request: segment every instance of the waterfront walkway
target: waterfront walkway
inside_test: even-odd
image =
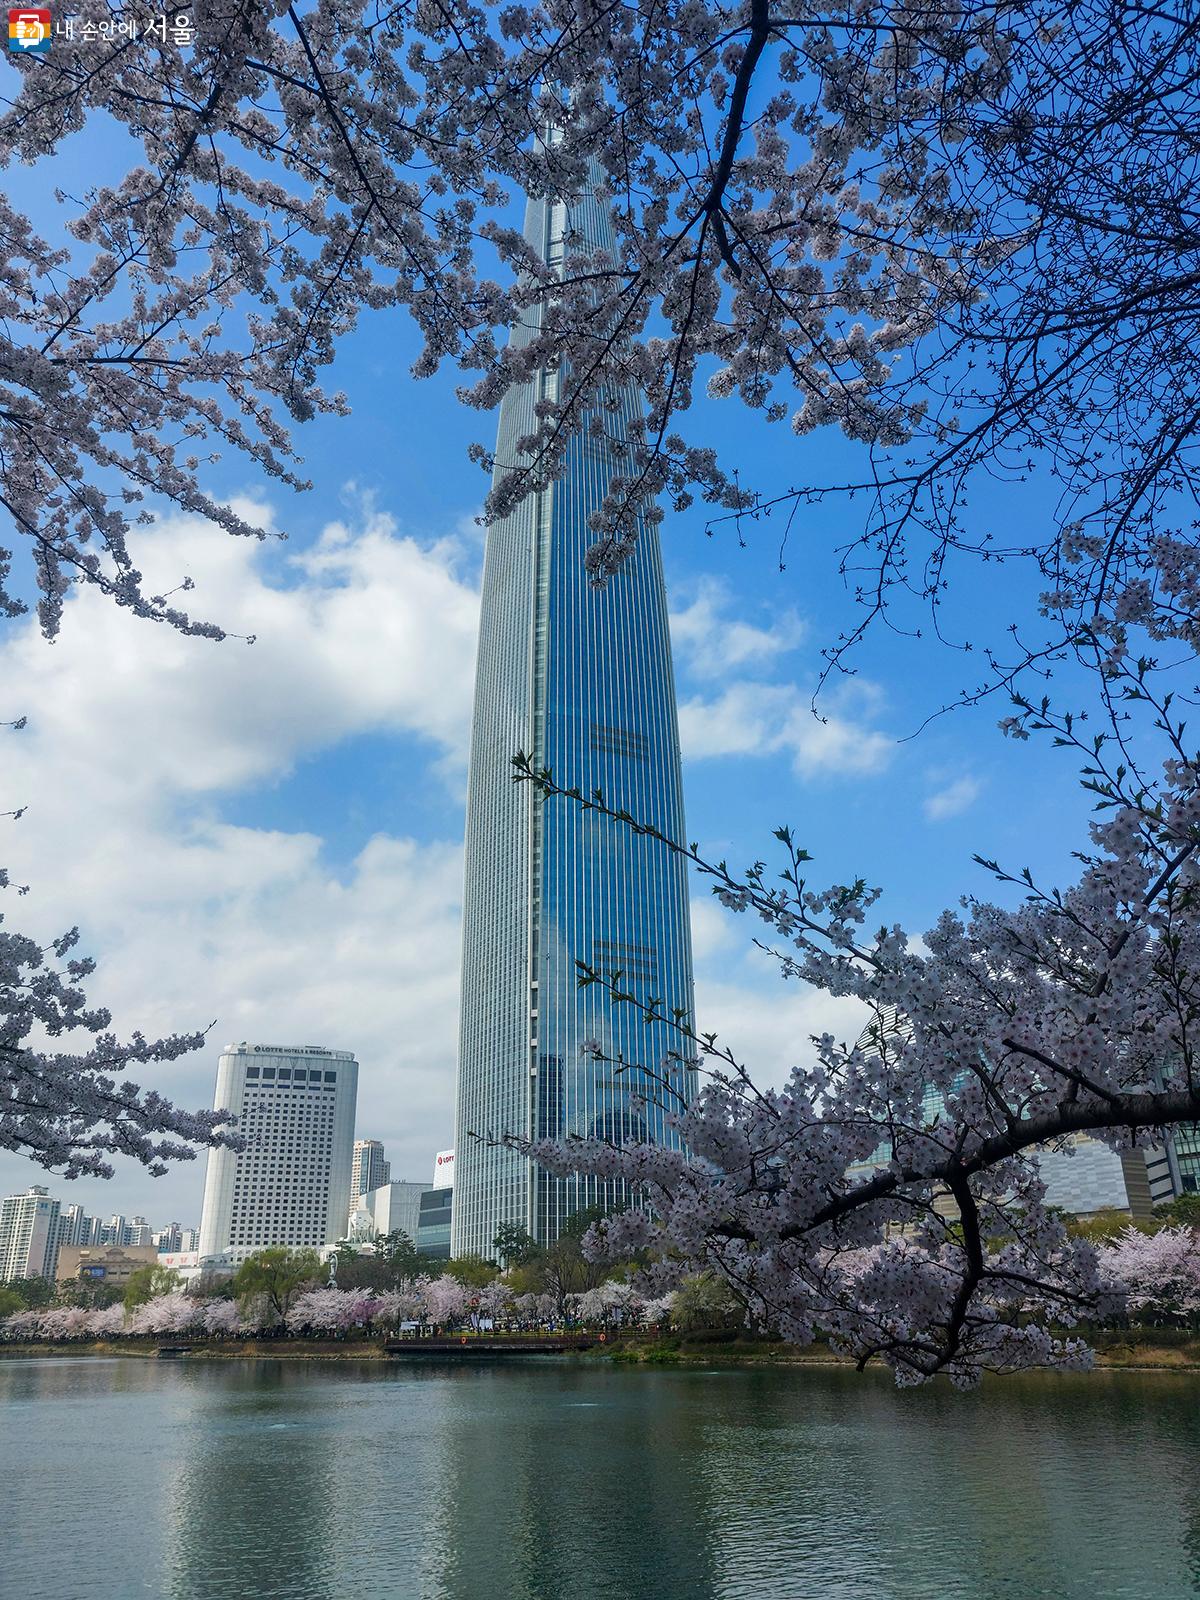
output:
[[[435,1337],[399,1339],[387,1342],[384,1347],[388,1356],[404,1359],[418,1359],[422,1358],[484,1360],[503,1357],[560,1354],[591,1349],[597,1342],[597,1335],[582,1333],[542,1337],[513,1335],[454,1335]]]

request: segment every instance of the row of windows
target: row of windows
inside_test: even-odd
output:
[[[337,1071],[324,1071],[309,1069],[251,1065],[246,1068],[246,1079],[272,1080],[279,1082],[337,1084]]]

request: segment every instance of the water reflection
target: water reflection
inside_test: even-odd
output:
[[[244,1367],[238,1362],[213,1374],[194,1365],[187,1372],[191,1408],[178,1436],[178,1452],[168,1491],[169,1540],[165,1592],[177,1600],[210,1595],[306,1596],[314,1600],[334,1600],[325,1554],[333,1535],[337,1507],[325,1393],[298,1364],[263,1362]]]
[[[673,1404],[655,1375],[581,1367],[532,1375],[515,1387],[507,1370],[456,1388],[444,1467],[439,1477],[436,1545],[439,1553],[436,1600],[473,1600],[488,1593],[551,1600],[566,1595],[619,1595],[706,1600],[715,1595],[715,1510],[694,1467],[703,1447],[704,1418],[700,1407]],[[479,1551],[491,1550],[491,1575],[480,1570]]]
[[[121,1600],[147,1594],[179,1600],[240,1600],[246,1595],[325,1600],[361,1593],[403,1600],[863,1600],[1176,1600],[1200,1594],[1200,1379],[1144,1374],[1005,1380],[963,1397],[939,1387],[899,1394],[885,1380],[836,1370],[692,1372],[565,1363],[429,1369],[353,1364],[0,1359],[0,1451],[22,1469],[7,1476],[0,1591],[45,1600]],[[92,1559],[98,1517],[106,1529],[103,1560]]]

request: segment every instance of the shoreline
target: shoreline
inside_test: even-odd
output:
[[[67,1342],[15,1341],[0,1343],[0,1359],[72,1357],[180,1360],[366,1361],[407,1365],[509,1363],[535,1358],[603,1360],[614,1366],[703,1367],[841,1367],[854,1370],[853,1360],[831,1354],[827,1347],[701,1343],[670,1348],[659,1345],[617,1344],[580,1351],[534,1350],[516,1353],[490,1349],[486,1339],[472,1340],[460,1349],[390,1350],[384,1340],[233,1340],[186,1343],[152,1342],[131,1339],[122,1341]],[[1143,1373],[1200,1372],[1200,1339],[1182,1347],[1139,1340],[1115,1339],[1104,1347],[1095,1347],[1096,1371]]]

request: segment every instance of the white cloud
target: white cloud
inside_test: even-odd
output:
[[[717,1047],[729,1050],[759,1088],[782,1087],[795,1068],[806,1069],[817,1060],[812,1038],[829,1031],[839,1042],[854,1042],[868,1019],[867,1007],[854,997],[835,997],[793,979],[784,980],[775,956],[752,943],[763,927],[753,913],[737,914],[721,908],[702,879],[691,882],[691,914],[698,1032],[717,1034]]]
[[[734,943],[739,929],[735,927],[736,918],[730,913],[723,910],[717,901],[693,883],[690,901],[690,919],[694,962],[699,965],[718,953],[729,949]]]
[[[714,698],[694,697],[682,702],[679,709],[681,746],[686,759],[698,759],[740,755],[761,757],[783,752],[791,755],[793,768],[800,778],[815,773],[868,774],[881,770],[889,760],[895,743],[889,736],[866,724],[880,697],[873,686],[858,680],[835,696],[827,698],[821,717],[813,715],[808,698],[796,685],[737,681]]]
[[[718,1046],[730,1049],[738,1063],[746,1067],[752,1080],[759,1088],[782,1087],[794,1068],[812,1065],[817,1057],[811,1038],[829,1031],[840,1042],[854,1042],[868,1018],[867,1008],[853,997],[835,997],[790,980],[785,982],[775,973],[753,973],[748,962],[735,979],[708,974],[698,975],[696,989],[697,1016],[700,1032],[716,1032]]]
[[[702,677],[724,676],[749,664],[762,665],[795,648],[806,632],[804,623],[792,609],[774,619],[769,627],[760,627],[726,615],[731,601],[723,584],[707,578],[697,586],[695,599],[684,609],[671,614],[670,625],[673,650],[679,665]]]
[[[298,758],[354,733],[408,731],[427,737],[447,757],[465,759],[478,602],[475,589],[456,578],[453,541],[424,546],[397,535],[391,519],[374,514],[355,532],[333,523],[313,548],[270,565],[261,545],[223,537],[197,519],[175,518],[156,529],[136,552],[149,584],[168,587],[186,572],[197,582],[191,609],[237,634],[257,636],[254,644],[186,639],[166,628],[133,621],[89,588],[69,601],[70,623],[51,650],[28,625],[4,648],[6,702],[30,711],[30,727],[10,754],[19,761],[52,749],[63,770],[145,795],[220,791],[284,775]],[[107,759],[114,739],[127,754],[120,764]]]
[[[923,801],[923,812],[928,821],[941,821],[961,814],[972,806],[982,790],[981,780],[969,775],[965,775],[952,781]]]
[[[457,541],[421,545],[375,514],[357,529],[334,524],[311,550],[273,559],[273,548],[227,538],[194,519],[172,519],[146,535],[136,554],[150,584],[169,588],[184,572],[195,578],[194,610],[258,643],[190,641],[130,617],[87,591],[71,597],[61,639],[49,648],[27,622],[11,627],[0,656],[8,715],[29,714],[29,728],[5,735],[2,804],[30,807],[4,838],[4,862],[33,892],[3,905],[11,926],[43,938],[77,922],[100,965],[89,992],[113,1010],[116,1026],[156,1034],[218,1022],[206,1052],[159,1070],[153,1082],[182,1105],[210,1105],[217,1051],[233,1038],[319,1043],[355,1050],[361,1061],[359,1127],[391,1144],[397,1176],[423,1177],[429,1156],[452,1135],[462,848],[452,799],[450,840],[425,843],[381,833],[363,841],[351,863],[335,869],[315,833],[233,825],[220,814],[220,798],[280,783],[305,759],[357,734],[416,736],[458,790],[469,726],[478,593],[460,577]],[[155,1182],[128,1165],[111,1186],[71,1186],[62,1192],[87,1204],[197,1221],[204,1159]],[[5,1183],[44,1181],[30,1164],[8,1156],[0,1164]],[[413,784],[439,781],[414,757]]]

